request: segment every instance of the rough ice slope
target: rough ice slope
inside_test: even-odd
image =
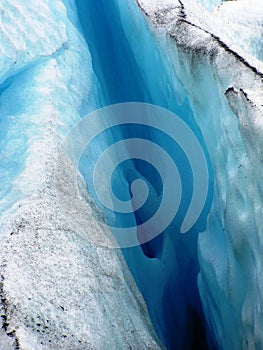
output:
[[[257,60],[262,61],[262,46],[263,24],[263,7],[260,0],[243,0],[218,2],[218,6],[213,6],[213,11],[206,11],[198,1],[184,0],[181,7],[180,1],[164,0],[166,1],[152,0],[154,1],[143,0],[139,2],[143,7],[147,8],[148,13],[152,15],[159,24],[163,21],[167,27],[173,25],[175,19],[172,15],[176,13],[176,9],[184,8],[184,10],[187,14],[187,20],[193,25],[198,26],[217,37],[247,60],[253,62],[253,65],[262,70],[263,64]],[[210,8],[212,2],[208,1],[206,5]],[[155,17],[158,12],[158,19]]]
[[[199,236],[199,256],[200,270],[198,284],[209,328],[211,329],[217,348],[222,349],[262,349],[263,310],[262,209],[263,190],[262,186],[263,122],[263,76],[262,63],[258,60],[261,56],[259,28],[262,29],[262,6],[259,1],[253,3],[253,9],[250,1],[239,1],[226,3],[212,14],[204,12],[198,4],[187,0],[176,3],[152,1],[139,0],[140,4],[150,20],[159,30],[151,28],[156,35],[163,50],[168,53],[174,76],[178,77],[189,94],[192,107],[206,143],[213,166],[215,179],[214,198],[211,212],[208,218],[206,231]],[[245,36],[240,37],[247,26],[253,22],[253,27],[249,28],[249,39]],[[236,13],[228,28],[225,20],[231,18],[231,13]],[[226,34],[234,31],[234,36],[227,38]],[[249,24],[246,20],[245,13],[249,13]],[[221,10],[222,18],[215,19]],[[256,23],[250,19],[254,15],[257,19]]]
[[[130,348],[159,349],[144,303],[121,256],[115,251],[95,247],[88,239],[89,235],[101,230],[91,201],[87,198],[86,204],[89,217],[84,217],[81,208],[76,207],[76,216],[86,224],[87,237],[81,236],[70,227],[60,212],[55,199],[54,179],[57,154],[61,141],[75,122],[79,120],[86,100],[90,110],[96,108],[96,79],[92,70],[90,55],[79,30],[74,2],[56,0],[39,2],[37,6],[34,1],[7,0],[1,2],[0,32],[1,54],[0,66],[1,82],[0,88],[1,180],[0,202],[1,214],[0,242],[1,246],[0,257],[1,280],[0,284],[1,304],[1,325],[0,350],[23,349],[126,349]],[[63,182],[68,182],[68,193],[64,193],[65,198],[74,191],[71,186],[71,163],[66,154],[61,166],[65,168]]]

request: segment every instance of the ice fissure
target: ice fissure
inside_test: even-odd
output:
[[[168,108],[177,114],[190,125],[205,148],[201,133],[198,127],[186,93],[178,78],[169,76],[169,62],[163,57],[157,42],[153,37],[146,22],[135,3],[130,1],[126,4],[120,1],[110,1],[85,2],[76,0],[78,12],[84,36],[91,53],[93,66],[104,98],[100,99],[98,107],[102,107],[108,104],[136,101],[155,104]],[[160,235],[151,241],[138,247],[124,249],[123,253],[137,283],[145,299],[155,330],[165,346],[169,349],[191,348],[202,349],[208,348],[207,339],[212,343],[203,313],[197,286],[197,275],[199,271],[199,265],[197,255],[197,233],[205,227],[206,216],[211,203],[212,193],[212,171],[210,171],[210,185],[209,196],[202,217],[191,231],[185,237],[179,233],[178,224],[180,218],[176,217],[170,226]],[[114,180],[120,196],[129,196],[129,183],[136,178],[142,178],[147,180],[152,188],[150,196],[158,202],[162,190],[160,180],[148,164],[134,159],[127,163],[122,165],[121,173],[127,184],[118,188],[118,175]],[[106,143],[112,143],[120,138],[139,137],[157,141],[168,150],[169,154],[179,154],[175,160],[179,165],[180,172],[187,174],[189,170],[187,163],[177,146],[173,142],[168,140],[158,131],[149,131],[142,126],[134,128],[126,126],[114,135],[106,136]],[[183,215],[191,197],[192,180],[186,175],[184,181],[185,195],[179,216]],[[151,214],[147,208],[134,213],[134,220],[138,223],[143,222]],[[124,226],[133,218],[116,217],[117,223]],[[87,169],[91,166],[89,162],[81,162],[81,168],[84,176],[88,173]],[[87,174],[85,178],[92,192],[92,183]]]
[[[260,268],[253,277],[247,273],[247,264],[252,264],[255,254],[260,262],[256,246],[248,243],[245,232],[252,226],[256,242],[261,246],[259,235],[261,228],[257,214],[261,191],[257,171],[251,172],[257,153],[260,160],[262,150],[258,127],[262,110],[260,103],[262,88],[262,63],[256,59],[261,57],[259,41],[257,33],[248,41],[239,37],[229,38],[226,24],[233,5],[241,13],[245,8],[242,3],[232,4],[225,2],[221,5],[219,18],[212,14],[204,14],[201,6],[190,1],[136,1],[151,23],[144,22],[132,1],[128,7],[118,0],[110,2],[100,1],[99,12],[105,20],[88,27],[90,7],[85,8],[78,2],[79,13],[87,44],[92,46],[93,30],[105,34],[111,44],[106,49],[97,44],[93,55],[99,81],[106,91],[107,98],[101,104],[138,100],[156,104],[170,109],[186,121],[195,132],[212,164],[210,171],[210,193],[202,219],[185,238],[177,235],[178,218],[157,238],[139,247],[126,249],[123,253],[146,302],[155,330],[165,346],[170,349],[199,348],[239,349],[246,346],[260,348],[261,341],[257,332],[261,324],[260,310],[254,305],[247,285],[260,286]],[[122,168],[121,173],[127,183],[126,192],[133,177],[146,177],[152,186],[152,196],[158,201],[160,190],[158,179],[154,174],[147,178],[152,171],[144,171],[145,165],[134,161]],[[126,130],[121,131],[123,137],[146,134],[145,130]],[[139,224],[149,213],[145,210],[135,214],[135,220]],[[100,79],[101,71],[110,67],[114,77],[105,82],[108,72]],[[253,195],[246,193],[245,188],[238,188],[234,182],[239,183],[245,182]],[[212,189],[216,191],[206,227],[206,218],[212,199]],[[147,136],[153,140],[162,140],[162,136],[151,133]],[[254,221],[244,220],[252,207]],[[176,147],[168,143],[169,153],[179,153]],[[221,2],[202,3],[211,9]],[[251,135],[258,135],[252,142],[258,145],[251,151]],[[240,206],[235,214],[231,214],[235,201]],[[107,55],[115,60],[114,65],[107,63]],[[117,100],[113,90],[121,87]],[[191,180],[185,178],[186,187],[191,187]],[[230,66],[238,66],[238,76]],[[132,177],[126,176],[130,169],[134,169]],[[179,157],[179,162],[184,170],[183,157]],[[239,24],[241,33],[244,25],[240,20]],[[254,320],[248,312],[253,309]],[[188,192],[183,195],[187,204]],[[120,63],[126,71],[119,70]],[[215,173],[214,186],[212,168]],[[248,247],[241,252],[245,243]],[[98,56],[104,58],[98,63]],[[261,292],[256,295],[259,301]],[[253,94],[255,83],[257,88]]]

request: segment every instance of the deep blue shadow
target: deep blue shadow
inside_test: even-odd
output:
[[[204,226],[211,203],[212,197],[211,182],[209,197],[199,221],[187,235],[181,235],[179,231],[180,223],[191,198],[192,178],[190,173],[189,166],[177,146],[170,140],[163,139],[163,145],[173,155],[179,155],[179,161],[184,177],[183,189],[184,197],[178,215],[167,229],[155,239],[138,247],[123,249],[123,253],[131,271],[145,299],[156,332],[167,349],[208,349],[206,324],[200,300],[197,284],[197,276],[199,269],[197,254],[197,239],[199,228]],[[151,87],[146,85],[142,68],[137,65],[134,54],[124,33],[120,19],[114,1],[108,0],[76,0],[77,9],[84,36],[92,56],[92,63],[103,93],[102,106],[123,102],[145,102],[167,107],[168,104],[160,86],[154,87],[160,91],[158,101],[152,98]],[[157,196],[161,196],[162,192],[160,180],[150,166],[140,161],[132,160],[123,165],[122,172],[130,185],[137,173],[150,182]],[[186,99],[180,106],[174,98],[174,104],[169,108],[182,118],[192,127],[200,141],[204,145],[200,131],[195,122],[189,103]],[[160,141],[162,138],[158,132],[154,134],[145,130],[138,130],[126,127],[122,127],[116,134],[116,138],[121,134],[125,138],[137,136],[141,133],[147,138]],[[150,213],[142,209],[134,214],[138,224],[144,221]],[[121,218],[118,223],[122,225],[126,218]],[[114,138],[114,134],[108,138],[110,144]],[[127,186],[125,195],[130,192]],[[153,38],[152,45],[156,45]]]

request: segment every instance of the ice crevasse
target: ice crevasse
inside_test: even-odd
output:
[[[0,288],[2,328],[0,332],[0,349],[11,349],[259,349],[263,349],[262,226],[262,127],[263,75],[262,52],[263,12],[259,0],[218,1],[160,0],[101,0],[97,1],[69,0],[35,2],[14,0],[4,0],[1,4],[0,40],[1,50],[0,70],[1,176],[0,200],[1,214]],[[146,137],[167,149],[177,164],[182,180],[183,197],[176,218],[161,234],[149,242],[120,251],[101,246],[90,238],[102,231],[100,221],[109,218],[121,225],[138,224],[150,215],[153,210],[146,207],[127,216],[108,215],[98,204],[92,181],[92,171],[99,155],[107,147],[122,138]],[[194,179],[188,174],[191,169],[179,147],[160,132],[141,127],[116,128],[95,140],[93,153],[84,154],[79,163],[79,193],[75,192],[73,174],[74,160],[66,153],[57,161],[61,143],[73,126],[90,113],[102,107],[123,102],[142,102],[160,106],[173,112],[189,126],[200,143],[207,161],[209,182],[206,201],[201,216],[184,236],[178,228],[191,199]],[[130,194],[130,184],[136,177],[147,182],[151,199],[158,204],[162,195],[162,183],[153,168],[142,161],[132,159],[114,172],[112,185],[120,197],[125,198]],[[75,228],[63,214],[56,199],[59,190],[67,206],[73,207]],[[107,166],[100,175],[101,187],[108,186],[103,180],[108,172]],[[58,165],[61,189],[55,186]],[[75,139],[71,146],[76,149],[81,139]]]

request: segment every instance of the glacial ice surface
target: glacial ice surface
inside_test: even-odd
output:
[[[87,237],[78,234],[60,213],[55,198],[54,177],[59,146],[72,126],[91,111],[109,104],[134,101],[153,103],[171,110],[189,125],[200,141],[208,161],[210,178],[208,199],[200,219],[187,235],[179,235],[178,226],[191,196],[192,177],[184,178],[185,195],[181,210],[170,227],[157,238],[143,245],[123,250],[123,254],[146,303],[155,331],[167,349],[215,348],[222,349],[259,349],[263,348],[262,323],[262,184],[261,180],[262,160],[262,49],[260,44],[262,35],[262,6],[254,0],[248,17],[249,31],[243,16],[248,12],[248,0],[226,1],[218,8],[219,2],[139,0],[140,5],[148,15],[146,19],[134,0],[66,1],[55,0],[38,3],[4,0],[1,4],[0,40],[1,50],[0,88],[1,178],[0,206],[1,214],[1,294],[9,303],[2,303],[2,312],[9,324],[3,327],[0,339],[3,349],[18,346],[24,349],[75,348],[116,349],[128,347],[144,349],[160,349],[149,321],[145,306],[119,253],[94,246],[87,238],[100,229],[99,216],[89,195],[83,195],[90,214],[86,218],[80,208],[73,208],[78,221],[83,224]],[[144,162],[131,160],[116,172],[113,184],[120,195],[129,195],[129,183],[138,177],[151,183],[151,196],[158,202],[161,191],[160,180]],[[147,134],[146,129],[117,129],[97,139],[92,154],[81,159],[79,166],[90,194],[95,196],[90,171],[103,149],[120,138]],[[61,166],[66,171],[61,181],[68,184],[64,202],[72,202],[71,170],[72,162],[66,154]],[[180,150],[159,132],[147,135],[153,140],[159,142],[175,155]],[[150,213],[145,210],[126,218],[113,218],[121,225],[129,221],[138,222]],[[180,159],[181,172],[187,169],[182,155]],[[188,22],[180,21],[183,7]],[[117,174],[121,176],[123,188],[119,186]],[[201,5],[215,11],[206,13]],[[227,26],[234,13],[236,19]]]

